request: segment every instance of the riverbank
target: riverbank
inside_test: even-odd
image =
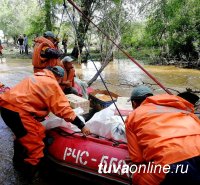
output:
[[[143,49],[138,48],[140,49],[127,51],[131,56],[139,61],[143,61],[143,63],[147,65],[158,66],[173,66],[181,68],[196,69],[200,70],[200,60],[195,61],[179,60],[162,58],[157,56],[158,54],[158,50],[154,49],[147,49],[143,48]],[[8,58],[30,59],[32,58],[33,48],[32,46],[29,46],[29,54],[21,54],[20,55],[18,46],[6,46],[4,43],[3,57]],[[85,63],[88,59],[89,60],[99,61],[102,56],[99,50],[93,50],[95,49],[91,50],[89,55],[85,54],[88,53],[83,50],[81,61]],[[125,55],[121,52],[120,51],[116,51],[113,53],[112,60],[125,60],[127,59]],[[72,48],[68,48],[68,54],[66,55],[70,55]]]

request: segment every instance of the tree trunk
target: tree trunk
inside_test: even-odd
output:
[[[45,9],[45,22],[46,30],[52,31],[52,23],[51,8],[51,0],[45,0],[44,11]]]
[[[79,53],[79,51],[81,55],[82,51],[82,48],[83,50],[85,38],[87,33],[90,22],[85,19],[83,15],[80,19],[80,21],[76,32],[77,36],[77,44],[75,42],[75,45],[73,49],[71,54],[74,58],[78,58]],[[92,13],[92,4],[94,0],[82,0],[82,4],[81,5],[83,14],[85,15],[90,19],[91,19]],[[78,46],[76,45],[78,44]]]

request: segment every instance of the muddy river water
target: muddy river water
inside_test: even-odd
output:
[[[122,96],[129,96],[130,92],[133,87],[129,85],[135,85],[139,83],[143,83],[155,84],[147,75],[132,62],[128,60],[116,60],[108,65],[101,74],[106,83],[109,88],[109,90]],[[194,90],[200,89],[200,70],[178,68],[174,66],[152,66],[144,65],[144,68],[148,71],[162,83],[166,87],[181,91],[188,87]],[[25,59],[7,59],[7,61],[2,64],[0,62],[0,81],[11,87],[25,77],[32,74],[32,69],[31,60]],[[97,72],[92,62],[90,62],[86,64],[75,64],[76,74],[79,78],[85,81],[89,81],[93,76]],[[92,85],[94,88],[105,89],[104,86],[99,77]],[[161,91],[160,87],[156,85],[151,86],[157,91]],[[100,67],[100,63],[96,62],[96,67],[98,68]]]
[[[102,73],[102,78],[105,80],[109,90],[121,96],[129,96],[133,85],[144,83],[154,84],[156,83],[149,79],[150,78],[134,64],[130,61],[126,60],[116,60],[108,65]],[[194,90],[200,90],[200,71],[198,70],[177,68],[173,66],[152,66],[144,65],[145,69],[158,79],[163,85],[171,89],[174,89],[179,91],[183,91],[188,87]],[[13,145],[13,135],[0,118],[0,185],[20,185],[24,184],[16,173],[13,169],[12,165]],[[31,60],[25,59],[7,59],[4,63],[0,63],[0,81],[10,87],[14,86],[17,83],[22,79],[32,74],[32,69]],[[76,75],[81,79],[85,81],[89,81],[93,76],[97,72],[92,62],[87,64],[75,65]],[[92,85],[93,88],[97,88],[102,90],[106,89],[105,88],[99,77]],[[35,184],[40,185],[47,185],[52,184],[44,180],[40,180]],[[156,93],[161,93],[162,89],[156,85],[152,86]],[[100,63],[96,62],[97,69],[100,67]],[[171,91],[174,93],[176,91]]]

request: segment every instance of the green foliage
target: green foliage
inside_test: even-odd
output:
[[[55,15],[61,12],[59,12],[63,2],[62,0],[42,0],[38,1],[34,0],[1,0],[0,13],[0,29],[3,30],[4,34],[5,34],[10,37],[15,37],[15,38],[20,34],[26,33],[29,36],[37,34],[41,34],[45,31],[48,30],[52,30],[54,29],[56,24],[55,24],[58,19],[59,18]]]
[[[26,0],[22,1],[18,0],[1,0],[0,13],[0,29],[3,30],[6,35],[13,37],[17,36],[20,34],[26,33],[27,27],[28,29],[29,24],[28,19],[29,21],[29,17],[33,16],[36,12],[36,4],[34,0]]]
[[[134,57],[139,58],[143,57],[150,58],[151,55],[169,59],[173,58],[191,60],[198,60],[200,55],[200,0],[156,0],[154,1],[144,0],[139,3],[150,4],[152,5],[148,7],[149,13],[146,22],[128,22],[127,19],[131,13],[122,8],[122,4],[126,1],[116,0],[109,1],[105,0],[99,1],[91,0],[78,0],[74,3],[81,7],[85,14],[98,23],[100,28],[112,38],[118,42],[122,47],[131,53]],[[65,11],[65,19],[60,30],[60,25],[61,15],[63,8],[62,4],[64,0],[42,0],[38,1],[34,0],[1,0],[0,13],[0,28],[7,35],[14,37],[24,33],[28,34],[30,36],[37,34],[41,35],[47,30],[51,30],[56,33],[60,32],[60,35],[67,33],[71,39],[78,40],[80,48],[84,45],[85,39],[89,38],[88,30],[98,38],[92,39],[100,42],[102,52],[107,52],[112,44],[102,33],[96,32],[82,16],[76,18],[78,27],[78,35],[83,36],[75,39],[72,27],[71,22],[69,26],[69,22]],[[68,8],[72,11],[72,7],[70,6]],[[75,15],[79,15],[78,14],[75,10]]]
[[[147,40],[146,44],[150,47],[153,46],[159,48],[161,52],[162,57],[182,59],[182,58],[186,58],[188,60],[198,60],[198,54],[199,50],[198,49],[200,45],[200,31],[199,27],[200,23],[200,4],[199,0],[162,0],[159,5],[155,11],[153,11],[149,17],[147,24],[145,37]]]
[[[56,21],[60,18],[57,18],[56,13],[60,13],[60,8],[63,1],[59,0],[41,0],[40,3],[40,9],[38,9],[38,14],[30,18],[31,27],[29,29],[29,33],[32,34],[36,33],[41,34],[48,30],[54,31],[56,26]]]
[[[144,32],[145,27],[144,23],[140,22],[135,22],[133,23],[127,23],[126,28],[124,31],[123,35],[122,33],[121,43],[122,47],[127,48],[136,48],[141,47],[143,46],[143,42]]]
[[[38,14],[39,15],[32,16],[29,20],[31,26],[30,26],[28,30],[28,34],[31,35],[37,34],[41,35],[46,31],[45,24],[45,15],[44,11],[40,10]]]
[[[121,2],[121,0],[111,0],[116,4],[120,4]]]

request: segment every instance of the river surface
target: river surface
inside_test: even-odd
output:
[[[121,96],[129,96],[131,90],[134,85],[143,83],[150,84],[155,91],[158,92],[162,89],[153,81],[140,69],[132,62],[128,60],[116,60],[108,65],[101,74],[102,78],[106,83],[109,90]],[[183,91],[187,88],[191,88],[194,90],[200,90],[200,70],[178,68],[174,66],[153,66],[143,65],[144,68],[166,87],[176,90]],[[31,60],[25,59],[7,59],[7,61],[2,64],[0,62],[0,81],[11,87],[13,86],[23,78],[33,74],[32,69]],[[88,62],[90,63],[78,65],[80,64],[75,64],[76,74],[80,79],[85,81],[89,81],[93,76],[96,72],[93,62]],[[92,84],[92,87],[105,90],[105,88],[100,78],[98,78],[97,81]],[[96,62],[95,64],[97,68],[100,68],[100,63]]]
[[[116,61],[110,63],[101,74],[109,90],[121,96],[129,96],[133,85],[144,83],[150,84],[153,89],[155,93],[159,93],[163,92],[161,88],[155,84],[155,82],[149,79],[149,77],[140,69],[134,64],[131,61],[125,60]],[[200,71],[198,70],[177,68],[173,66],[147,66],[147,65],[143,67],[148,71],[154,76],[165,86],[171,89],[173,93],[178,93],[174,90],[182,91],[181,92],[188,88],[195,90],[200,90]],[[13,169],[12,165],[13,147],[13,135],[0,118],[0,185],[21,185],[25,183],[22,181]],[[32,69],[31,60],[25,59],[7,59],[4,63],[0,63],[0,81],[10,87],[14,86],[16,84],[24,78],[32,74],[33,74]],[[97,72],[92,62],[88,63],[79,65],[80,64],[75,64],[76,74],[81,80],[88,81],[93,77],[93,75]],[[105,88],[99,77],[92,85],[93,88],[97,89],[105,90]],[[49,185],[54,183],[43,179],[39,179],[35,184],[40,185]],[[101,67],[100,66],[100,62],[95,62],[97,68]],[[59,184],[56,181],[55,184]]]

